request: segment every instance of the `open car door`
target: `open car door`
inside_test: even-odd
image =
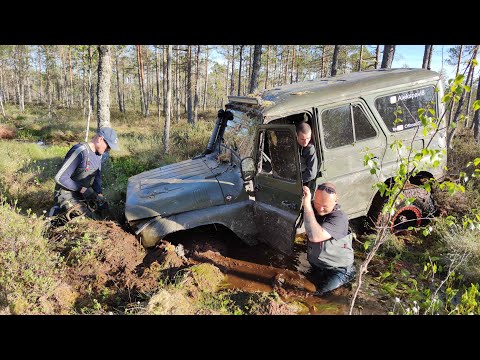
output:
[[[255,153],[255,159],[257,163],[257,173],[254,179],[255,195],[254,211],[257,230],[257,236],[259,240],[287,254],[292,253],[295,234],[295,226],[300,213],[303,194],[299,160],[298,145],[296,140],[295,125],[263,125],[258,128],[256,136],[258,146]]]

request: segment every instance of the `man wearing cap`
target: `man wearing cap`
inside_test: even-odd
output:
[[[337,193],[335,185],[329,182],[318,185],[312,207],[311,192],[307,186],[303,186],[304,226],[308,238],[307,247],[307,258],[313,269],[315,274],[319,276],[316,295],[322,295],[352,281],[355,277],[356,271],[354,264],[354,254],[352,246],[352,235],[348,227],[348,218],[346,213],[341,210],[337,200]]]
[[[103,127],[97,133],[89,142],[85,142],[74,145],[67,153],[60,169],[55,177],[56,184],[54,194],[55,205],[50,211],[49,215],[52,216],[65,211],[74,216],[83,215],[98,220],[102,218],[90,205],[93,203],[99,209],[106,206],[102,193],[101,178],[101,173],[102,159],[110,149],[119,150],[118,139],[115,131],[109,127]]]

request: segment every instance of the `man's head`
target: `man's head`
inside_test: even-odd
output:
[[[323,216],[328,214],[332,212],[337,202],[337,197],[336,188],[334,184],[326,182],[328,183],[323,183],[318,186],[315,193],[314,206],[315,209],[318,214]]]
[[[303,122],[296,126],[296,135],[298,144],[303,147],[306,147],[309,143],[311,139],[311,128],[308,123],[304,122]]]
[[[97,133],[93,140],[94,146],[95,144],[95,149],[98,154],[102,154],[107,151],[111,149],[115,150],[119,150],[118,142],[118,138],[116,132],[112,128],[108,127],[102,127]]]

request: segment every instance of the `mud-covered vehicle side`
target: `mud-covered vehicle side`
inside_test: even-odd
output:
[[[398,158],[408,154],[394,150],[389,146],[399,139],[415,150],[425,147],[432,135],[423,136],[419,129],[418,108],[431,108],[436,115],[443,112],[440,101],[444,89],[437,72],[418,69],[382,69],[349,74],[288,85],[266,90],[256,96],[240,97],[229,97],[229,102],[220,112],[205,153],[190,160],[165,166],[130,177],[128,184],[125,215],[128,221],[147,248],[154,245],[169,233],[208,224],[224,224],[250,245],[262,241],[284,252],[290,252],[301,214],[302,188],[299,153],[295,133],[295,126],[304,120],[310,124],[319,162],[316,184],[329,180],[337,185],[343,210],[352,218],[366,215],[376,218],[384,200],[372,186],[378,179],[364,165],[365,150],[374,155],[381,169],[380,177],[387,185],[398,168]],[[412,186],[411,192],[419,199],[411,206],[400,206],[394,218],[400,222],[407,220],[415,222],[434,210],[429,195]],[[425,168],[412,183],[419,183],[424,179],[443,177],[444,158],[436,168]],[[430,144],[431,148],[445,148],[445,131],[439,131]]]

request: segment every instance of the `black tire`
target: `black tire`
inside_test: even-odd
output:
[[[386,198],[381,197],[379,193],[375,196],[367,216],[371,225],[378,228],[387,225],[392,233],[408,229],[411,226],[418,227],[424,225],[428,219],[434,216],[436,211],[436,207],[430,193],[424,189],[415,185],[411,185],[403,191],[405,198],[415,198],[415,200],[412,204],[406,205],[404,200],[397,202],[395,214],[391,218],[390,224],[385,224],[387,215],[380,213],[387,200]]]

